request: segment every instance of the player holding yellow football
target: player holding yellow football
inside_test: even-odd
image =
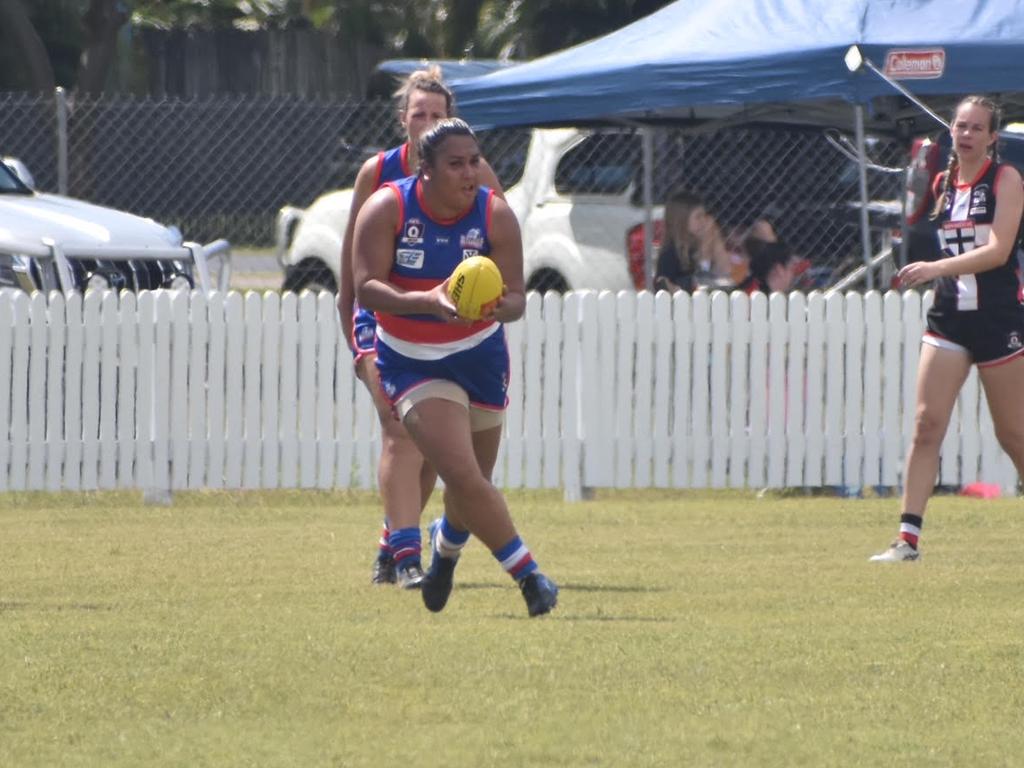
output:
[[[424,603],[431,611],[441,611],[450,595],[455,564],[470,533],[478,537],[519,584],[531,616],[549,612],[557,603],[557,587],[541,573],[513,525],[504,497],[490,482],[500,442],[509,375],[508,351],[502,324],[521,318],[525,307],[521,232],[509,206],[480,182],[481,155],[476,137],[464,121],[447,118],[426,131],[420,139],[420,175],[389,184],[369,198],[355,223],[354,268],[356,295],[361,306],[375,311],[378,319],[377,365],[382,387],[423,456],[435,467],[445,484],[445,516],[432,530],[433,561],[422,585]],[[478,322],[460,318],[447,292],[449,276],[464,259],[487,254],[500,269],[506,290],[492,309]]]

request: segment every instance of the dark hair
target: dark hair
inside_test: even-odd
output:
[[[444,96],[446,103],[446,113],[451,116],[454,106],[454,97],[443,81],[440,66],[434,65],[425,69],[412,72],[394,94],[399,110],[404,112],[407,108],[411,91],[418,90],[430,93],[436,93]]]
[[[769,242],[753,236],[749,236],[743,240],[743,246],[749,256],[749,268],[751,277],[758,281],[760,285],[765,286],[772,269],[777,266],[784,266],[790,261],[792,254],[788,246],[781,242]]]
[[[990,111],[989,133],[997,132],[1000,128],[1002,119],[1002,109],[994,100],[982,95],[969,95],[959,102],[953,112],[953,120],[955,121],[956,115],[962,107],[969,104],[979,106]],[[941,191],[937,196],[935,205],[929,217],[932,220],[937,219],[941,214],[948,200],[949,189],[952,183],[952,178],[959,166],[959,160],[955,148],[951,146],[948,165],[943,178]],[[992,145],[991,154],[994,163],[998,163],[998,140]]]
[[[421,167],[425,165],[433,165],[436,159],[437,150],[447,137],[455,135],[469,136],[479,143],[475,134],[466,122],[458,118],[447,118],[437,122],[423,133],[419,140],[418,149],[421,160]]]

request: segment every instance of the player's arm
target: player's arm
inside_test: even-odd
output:
[[[491,216],[488,234],[491,245],[490,257],[498,267],[501,272],[505,287],[503,295],[493,310],[487,317],[503,322],[511,322],[520,318],[525,310],[525,291],[523,269],[523,251],[521,235],[518,222],[511,209],[503,199],[496,196],[491,198]]]
[[[367,309],[395,315],[408,314],[432,314],[449,320],[458,318],[455,308],[447,296],[444,282],[428,291],[403,290],[389,281],[394,259],[395,239],[400,217],[400,208],[396,193],[391,187],[383,187],[372,194],[361,209],[355,223],[353,239],[353,279],[355,296],[361,306]]]
[[[899,271],[899,277],[904,284],[913,285],[943,276],[952,276],[984,272],[1005,264],[1013,252],[1015,240],[1024,210],[1024,183],[1017,169],[1007,165],[1000,168],[995,185],[996,209],[987,244],[958,255],[946,257],[933,262],[917,262],[909,264]]]
[[[378,173],[379,157],[375,156],[368,159],[361,167],[355,182],[349,215],[343,236],[339,274],[338,306],[343,333],[347,343],[353,346],[353,315],[355,296],[353,277],[353,243],[355,222],[359,212],[374,190]]]

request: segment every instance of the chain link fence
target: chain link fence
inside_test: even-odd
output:
[[[188,240],[202,241],[224,237],[237,247],[272,247],[277,213],[283,205],[307,207],[323,192],[351,186],[362,162],[371,155],[402,140],[393,105],[384,100],[302,100],[291,98],[221,98],[195,101],[159,100],[112,97],[80,97],[66,104],[66,194],[177,225]],[[741,128],[693,134],[675,128],[654,128],[653,200],[659,204],[674,190],[685,189],[701,193],[724,232],[740,230],[758,217],[769,217],[781,238],[810,262],[823,280],[861,262],[857,166],[818,130],[786,128]],[[560,204],[609,206],[601,221],[643,220],[641,136],[632,130],[585,132],[562,148],[551,179],[528,179],[529,183],[548,190],[546,200],[557,198]],[[33,172],[38,189],[61,192],[58,108],[54,96],[0,94],[0,154],[20,157]],[[521,129],[483,132],[483,151],[507,190],[522,180],[532,132]],[[901,195],[902,175],[868,171],[869,199],[895,202]],[[870,141],[870,159],[887,166],[904,166],[908,147],[894,142]],[[609,236],[605,245],[627,261],[627,231]],[[873,251],[881,247],[885,231],[895,223],[891,218],[879,220],[873,231]],[[629,209],[625,220],[614,207]]]

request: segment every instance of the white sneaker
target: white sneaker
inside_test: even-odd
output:
[[[914,561],[920,559],[920,552],[909,545],[909,543],[902,539],[897,539],[883,552],[870,557],[870,562],[891,562]]]

